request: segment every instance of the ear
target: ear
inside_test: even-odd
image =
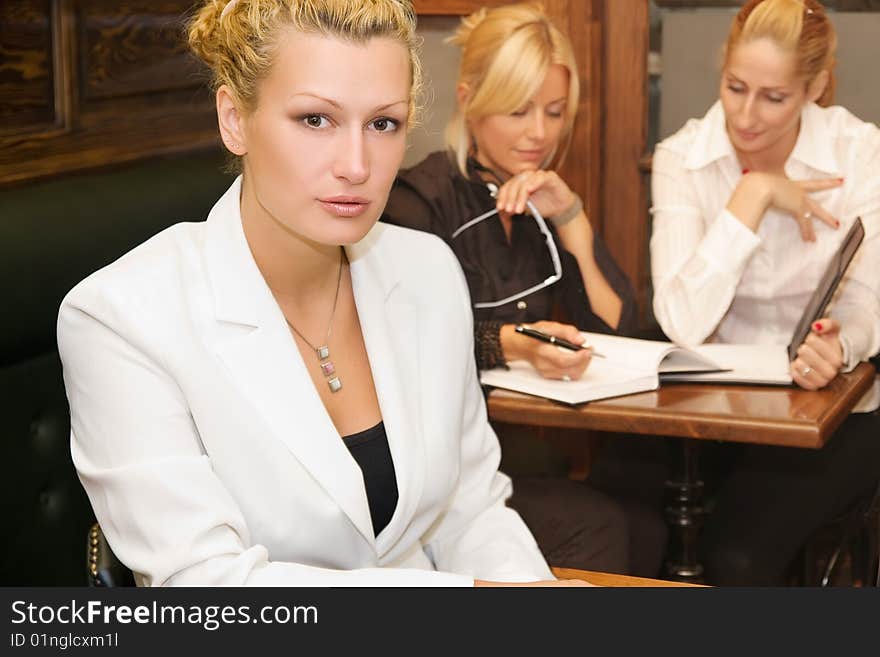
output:
[[[226,85],[222,85],[218,90],[216,96],[216,105],[219,128],[223,142],[227,149],[235,155],[242,156],[246,154],[247,148],[242,115],[236,104],[235,98],[230,88]]]
[[[461,82],[456,85],[456,98],[459,109],[461,109],[470,99],[471,94],[469,86],[465,83]]]
[[[809,83],[807,91],[807,96],[810,101],[815,102],[823,95],[830,81],[830,74],[827,70],[823,70],[815,76],[813,80]]]

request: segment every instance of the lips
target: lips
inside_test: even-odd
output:
[[[736,136],[745,141],[750,141],[755,139],[760,136],[761,132],[754,132],[746,131],[735,129]]]
[[[327,211],[334,216],[342,218],[350,218],[358,216],[364,213],[370,205],[370,201],[361,197],[347,196],[335,196],[333,197],[318,199],[319,204]]]
[[[533,161],[537,161],[543,159],[544,155],[544,150],[516,150],[516,154],[522,159]]]

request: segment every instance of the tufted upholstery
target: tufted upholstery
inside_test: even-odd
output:
[[[0,191],[0,292],[3,302],[3,318],[0,324],[0,433],[2,437],[0,507],[7,531],[0,547],[0,585],[86,585],[82,544],[94,517],[71,464],[69,448],[69,418],[55,339],[57,309],[65,293],[77,282],[168,225],[185,220],[202,220],[230,181],[222,171],[222,158],[215,152],[179,158],[155,160],[112,172],[85,175]]]

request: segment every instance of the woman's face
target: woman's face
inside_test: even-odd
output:
[[[251,189],[259,206],[286,229],[315,243],[341,245],[358,242],[378,220],[405,152],[411,75],[408,51],[404,45],[388,38],[371,38],[365,45],[291,30],[281,39],[270,74],[259,84],[256,110],[239,118],[244,149],[245,194]]]
[[[477,160],[484,166],[505,177],[511,177],[523,171],[536,170],[552,154],[559,142],[565,122],[565,113],[569,87],[569,73],[563,66],[555,64],[550,66],[541,86],[528,102],[512,114],[494,114],[470,121],[469,127],[477,149]]]
[[[741,44],[734,48],[722,73],[720,96],[726,119],[727,131],[731,142],[737,151],[752,154],[766,153],[775,147],[792,149],[797,139],[801,111],[809,99],[806,82],[796,74],[796,59],[793,53],[783,50],[767,37],[750,42]]]

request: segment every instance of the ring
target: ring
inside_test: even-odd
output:
[[[812,368],[808,366],[805,366],[802,370],[802,375],[805,377],[809,375],[809,374],[812,370]]]
[[[813,214],[810,210],[808,210],[803,213],[803,216],[804,220],[808,220],[812,218]]]
[[[572,380],[570,376],[568,375],[563,375],[562,378],[563,381],[569,382]]]

